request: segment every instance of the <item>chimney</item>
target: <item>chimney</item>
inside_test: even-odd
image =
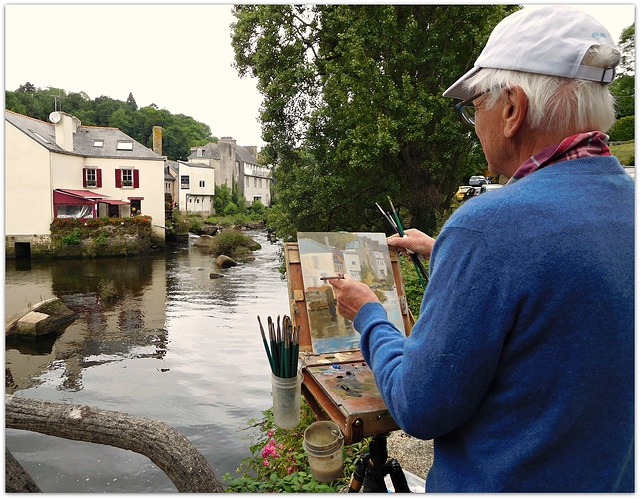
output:
[[[81,123],[78,118],[61,111],[52,112],[49,117],[54,124],[55,128],[55,138],[56,144],[66,151],[73,152],[73,137]]]
[[[162,157],[162,132],[163,128],[160,126],[154,126],[152,134],[153,136],[153,152],[154,152]]]
[[[232,144],[236,144],[236,140],[233,137],[227,136],[219,139],[220,142],[230,143]]]

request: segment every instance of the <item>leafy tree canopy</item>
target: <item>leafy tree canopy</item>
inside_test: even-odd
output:
[[[635,115],[635,23],[623,30],[618,44],[622,55],[620,64],[618,68],[619,76],[614,80],[610,86],[610,90],[616,99],[616,110],[618,119]]]
[[[258,88],[264,97],[261,112],[266,163],[274,165],[278,204],[277,227],[285,237],[293,238],[295,231],[390,230],[374,203],[388,205],[387,196],[391,197],[403,216],[403,223],[433,234],[461,179],[487,166],[473,129],[464,124],[455,112],[452,100],[441,97],[444,90],[472,66],[494,26],[518,6],[476,5],[236,5],[232,36],[236,67],[241,76],[250,74],[258,78]]]
[[[47,122],[49,114],[54,110],[61,110],[75,116],[86,126],[115,127],[151,149],[153,143],[152,131],[154,126],[163,126],[163,154],[172,160],[186,160],[190,153],[191,147],[205,145],[209,142],[217,142],[217,138],[212,135],[209,126],[183,114],[172,114],[168,111],[152,105],[138,109],[134,96],[131,92],[125,102],[102,95],[92,101],[85,92],[71,92],[51,87],[45,89],[37,88],[28,81],[15,91],[5,91],[5,105],[6,109]]]

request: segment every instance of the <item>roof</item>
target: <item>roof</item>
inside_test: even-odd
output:
[[[178,172],[178,162],[170,160],[165,160],[164,169],[164,176],[165,180],[175,180]]]
[[[211,159],[220,159],[220,156],[217,143],[210,142],[204,146],[192,148],[188,160]],[[228,144],[235,150],[236,159],[248,164],[256,165],[260,165],[257,160],[248,148],[229,142],[225,142]],[[202,149],[202,156],[198,158],[197,153],[197,149]]]
[[[101,199],[108,198],[109,196],[101,194],[91,191],[83,190],[61,189],[54,189],[57,191],[74,196],[82,198],[91,199]]]
[[[196,150],[201,149],[203,150],[201,158],[208,159],[220,159],[217,144],[212,142],[210,142],[204,146],[195,147],[191,149],[192,152],[188,159],[201,159],[197,155]]]
[[[178,160],[179,165],[180,164],[184,164],[185,166],[199,168],[210,169],[215,170],[215,167],[212,166],[208,164],[195,162],[189,162]]]
[[[13,125],[42,146],[53,152],[89,157],[143,159],[157,160],[164,158],[144,146],[117,128],[95,127],[79,126],[73,138],[73,151],[67,151],[56,144],[55,135],[55,124],[48,123],[7,110],[5,110],[5,120]],[[132,143],[132,150],[119,150],[115,147],[120,140]],[[97,139],[104,141],[102,147],[94,147],[94,142]]]

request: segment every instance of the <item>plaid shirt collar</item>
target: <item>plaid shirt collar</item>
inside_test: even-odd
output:
[[[525,161],[518,169],[508,183],[509,184],[513,183],[534,172],[539,169],[549,165],[569,160],[578,159],[596,156],[611,156],[611,153],[606,143],[609,137],[604,133],[597,131],[575,134],[565,139],[561,143],[545,148]]]

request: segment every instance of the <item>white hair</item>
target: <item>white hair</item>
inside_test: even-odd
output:
[[[531,128],[552,133],[559,133],[563,132],[574,133],[599,130],[605,133],[615,122],[615,101],[607,86],[598,82],[510,70],[483,68],[466,82],[467,88],[473,89],[474,93],[490,90],[487,105],[490,109],[497,103],[502,89],[514,85],[520,86],[528,97],[528,110],[526,120]],[[614,67],[620,62],[620,53],[614,48],[607,45],[595,45],[589,49],[581,63],[595,67]]]

